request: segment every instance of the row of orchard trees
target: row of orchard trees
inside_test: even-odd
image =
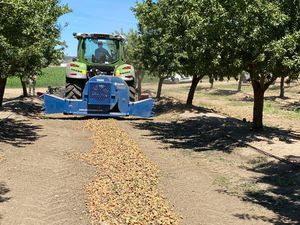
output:
[[[46,67],[50,64],[63,57],[63,49],[64,43],[59,41],[60,33],[60,28],[57,24],[58,17],[70,11],[66,5],[61,5],[59,0],[0,0],[0,6],[1,10],[0,15],[0,108],[2,105],[3,96],[7,78],[10,76],[17,75],[23,80],[32,75],[36,75],[40,73],[42,68]]]
[[[192,83],[187,100],[187,105],[192,105],[194,94],[199,81],[205,76],[221,80],[225,77],[236,77],[243,71],[249,72],[254,93],[253,129],[263,129],[263,116],[264,94],[268,87],[279,77],[299,74],[300,66],[300,1],[296,0],[179,0],[145,0],[137,4],[133,10],[138,20],[139,59],[143,68],[160,77],[160,88],[163,80],[174,72],[193,77]]]

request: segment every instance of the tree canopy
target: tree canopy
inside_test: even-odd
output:
[[[169,29],[168,22],[169,24],[168,17],[164,13],[163,9],[160,5],[160,2],[156,3],[150,1],[146,1],[142,3],[137,3],[135,8],[133,10],[135,14],[139,21],[138,25],[141,43],[140,47],[142,53],[140,59],[142,63],[144,68],[155,76],[160,77],[157,94],[158,99],[160,96],[162,83],[165,78],[171,77],[174,72],[176,72],[177,66],[175,47],[173,43],[175,41],[175,37],[172,34]]]
[[[243,71],[249,72],[254,93],[253,128],[262,128],[263,106],[264,93],[277,77],[299,74],[300,68],[299,47],[300,41],[299,37],[300,10],[299,1],[289,0],[243,0],[239,1],[229,0],[161,0],[154,2],[148,0],[138,4],[135,9],[139,24],[139,30],[143,40],[147,40],[149,49],[145,49],[144,54],[147,59],[144,63],[160,71],[161,66],[170,72],[176,70],[185,75],[193,76],[193,80],[188,98],[187,104],[191,105],[198,82],[205,75],[221,79],[225,77],[235,77]],[[165,64],[174,66],[166,67]]]
[[[58,18],[62,15],[70,11],[67,5],[60,5],[59,0],[37,0],[33,1],[21,0],[7,1],[9,0],[4,0],[0,2],[1,7],[0,22],[0,68],[2,80],[1,79],[2,85],[0,85],[3,93],[4,80],[9,76],[16,75],[24,76],[30,73],[37,73],[44,67],[48,66],[49,64],[62,57],[63,42],[59,41],[60,35],[60,27],[57,23]],[[0,102],[2,102],[2,98],[0,94]]]

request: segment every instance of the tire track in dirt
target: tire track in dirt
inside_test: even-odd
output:
[[[88,141],[89,132],[78,129],[84,121],[60,120],[49,120],[29,121],[43,127],[36,142],[23,148],[17,148],[11,145],[0,143],[1,146],[4,150],[6,160],[0,164],[0,171],[1,182],[4,182],[11,191],[5,195],[10,198],[8,201],[0,203],[0,210],[1,214],[0,225],[83,225],[90,224],[85,205],[85,198],[84,185],[89,182],[94,173],[93,169],[83,163],[70,158],[69,154],[84,152],[90,149],[90,145]]]

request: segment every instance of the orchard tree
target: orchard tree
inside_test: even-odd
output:
[[[162,10],[161,5],[162,1],[158,1],[157,3],[148,0],[141,3],[137,3],[135,8],[133,8],[134,13],[138,20],[138,24],[141,44],[140,45],[140,57],[141,55],[140,61],[145,69],[150,72],[154,76],[160,77],[159,78],[157,93],[158,100],[161,96],[161,93],[163,81],[167,78],[172,76],[176,69],[176,59],[174,41],[175,41],[175,37],[171,35],[169,28],[169,23],[167,15]]]
[[[284,81],[288,76],[287,82],[290,82],[292,80],[298,79],[299,75],[300,46],[299,45],[300,35],[299,37],[300,27],[300,2],[292,0],[277,0],[282,10],[288,18],[283,29],[284,33],[285,33],[281,39],[272,42],[267,50],[267,54],[271,54],[273,57],[271,64],[273,67],[273,73],[280,77],[280,97],[284,97]]]
[[[3,96],[6,82],[8,76],[18,75],[22,77],[27,76],[31,73],[36,73],[40,72],[42,68],[47,66],[62,56],[62,48],[60,47],[62,43],[58,41],[60,34],[60,29],[57,23],[58,17],[70,11],[66,5],[60,5],[59,0],[53,0],[45,1],[41,0],[29,1],[24,0],[12,1],[5,0],[0,2],[1,7],[0,22],[0,69],[1,73],[0,84],[0,108],[2,105]]]
[[[220,79],[231,76],[236,77],[243,71],[247,71],[250,76],[254,94],[253,121],[253,129],[263,129],[263,117],[264,95],[269,86],[279,77],[288,75],[299,74],[300,57],[299,52],[300,37],[299,39],[300,21],[299,1],[289,0],[243,0],[239,1],[227,0],[160,0],[155,3],[149,0],[137,4],[135,11],[138,19],[141,36],[145,46],[143,63],[152,71],[159,71],[159,74],[169,74],[172,70],[188,76],[194,76],[187,100],[187,105],[192,105],[195,91],[199,81],[206,75]]]
[[[126,41],[125,50],[126,54],[125,58],[128,63],[134,66],[137,80],[137,88],[138,96],[142,95],[141,94],[142,87],[142,83],[144,76],[146,72],[146,67],[145,69],[143,62],[142,64],[143,58],[143,51],[142,51],[144,48],[143,43],[141,37],[138,33],[137,31],[131,30],[126,34]]]
[[[167,18],[166,23],[171,36],[176,37],[172,43],[175,50],[176,59],[178,60],[179,65],[177,70],[182,74],[193,77],[191,86],[188,95],[186,104],[191,107],[196,89],[199,82],[204,76],[208,76],[212,84],[214,79],[219,79],[219,77],[227,76],[228,77],[237,75],[238,69],[228,66],[230,62],[227,61],[227,57],[224,53],[223,44],[224,38],[226,33],[224,20],[226,11],[214,0],[188,0],[184,1],[178,0],[173,1],[169,0],[161,0],[160,3],[163,14]]]
[[[137,91],[139,98],[141,94],[142,87],[141,87],[145,72],[144,64],[142,63],[143,53],[142,51],[143,49],[141,37],[138,33],[138,32],[132,29],[130,29],[128,33],[123,32],[122,28],[121,31],[116,31],[112,34],[123,36],[125,38],[124,47],[125,55],[125,59],[126,63],[133,65],[135,70],[135,75],[137,82]]]
[[[299,17],[294,15],[299,15],[299,1],[289,1],[289,5],[284,1],[249,0],[235,1],[226,0],[228,1],[218,0],[219,4],[226,10],[226,33],[228,36],[223,42],[225,51],[228,52],[229,58],[232,62],[238,62],[231,64],[249,72],[254,93],[253,124],[253,129],[259,129],[263,128],[263,117],[264,95],[269,86],[279,77],[286,73],[299,71],[299,65],[300,61],[298,56],[299,50]],[[298,18],[297,22],[293,22],[294,18]]]

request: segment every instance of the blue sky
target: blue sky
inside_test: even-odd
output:
[[[73,38],[73,32],[88,33],[111,33],[115,31],[120,31],[122,28],[125,33],[130,29],[137,29],[137,22],[130,8],[135,5],[136,0],[67,0],[62,0],[61,3],[66,4],[74,11],[70,13],[63,16],[59,19],[59,24],[63,25],[68,22],[68,26],[63,28],[62,32],[61,39],[67,42],[68,47],[65,51],[66,55],[72,56],[76,56],[77,40]]]

